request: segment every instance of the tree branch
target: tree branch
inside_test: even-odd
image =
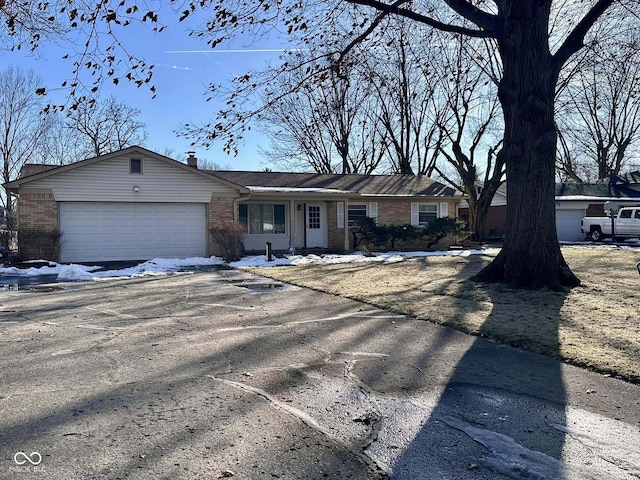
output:
[[[476,7],[469,2],[464,0],[444,0],[445,3],[453,10],[466,19],[477,25],[484,30],[497,30],[497,17],[481,10]]]
[[[572,55],[579,51],[584,45],[584,38],[589,30],[603,13],[614,3],[614,0],[599,0],[576,26],[572,32],[568,36],[554,56],[554,60],[556,71],[559,71]]]
[[[493,38],[497,36],[497,21],[493,16],[480,11],[469,5],[468,8],[463,8],[461,4],[466,3],[459,0],[445,0],[447,4],[452,3],[458,8],[465,11],[470,17],[463,16],[479,26],[478,30],[445,23],[439,21],[426,15],[421,14],[408,9],[399,7],[395,4],[389,4],[376,0],[345,0],[349,3],[371,7],[377,10],[385,13],[398,15],[430,26],[436,29],[447,32],[460,34],[477,38]],[[484,16],[476,15],[472,15],[472,10],[476,10],[476,14],[479,12]],[[475,18],[480,23],[476,23],[471,17]],[[454,6],[449,6],[455,10]]]

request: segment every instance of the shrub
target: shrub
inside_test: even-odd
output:
[[[397,241],[426,240],[428,249],[440,240],[450,234],[455,235],[461,234],[464,230],[465,225],[463,219],[445,217],[435,219],[425,226],[415,226],[410,224],[398,225],[377,225],[373,218],[366,217],[356,221],[350,228],[353,238],[353,249],[356,250],[361,245],[371,246],[395,249]]]
[[[460,235],[465,230],[465,224],[464,220],[457,218],[442,217],[429,222],[427,226],[425,227],[422,235],[428,242],[427,248],[429,248],[448,235]]]
[[[56,229],[52,230],[30,229],[20,229],[18,233],[18,246],[19,254],[22,259],[35,259],[58,260],[60,252],[60,244],[61,232]]]
[[[233,262],[241,259],[243,255],[243,247],[242,238],[246,231],[245,225],[237,222],[231,222],[214,225],[210,228],[210,232],[220,251],[223,258],[226,262]]]

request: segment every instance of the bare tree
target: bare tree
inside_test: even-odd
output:
[[[560,73],[569,59],[582,49],[590,30],[599,19],[610,22],[614,16],[623,14],[616,8],[638,9],[637,1],[595,0],[591,2],[565,2],[517,0],[499,0],[492,2],[478,2],[467,0],[436,0],[418,3],[407,0],[389,2],[373,0],[316,3],[299,2],[281,9],[271,2],[268,18],[258,14],[264,3],[248,5],[240,1],[217,2],[217,19],[207,26],[212,46],[250,24],[259,30],[284,23],[290,32],[298,32],[307,40],[317,34],[316,24],[312,23],[313,17],[332,22],[341,12],[361,6],[359,23],[354,23],[347,48],[335,51],[334,64],[338,66],[353,47],[371,35],[388,17],[399,16],[436,29],[464,36],[494,40],[502,71],[498,86],[498,96],[502,109],[505,130],[502,150],[508,186],[507,229],[503,249],[491,264],[474,278],[478,281],[505,282],[516,287],[561,289],[578,285],[579,281],[566,264],[559,246],[555,224],[555,195],[554,191],[555,161],[557,138],[554,114],[556,90]],[[216,121],[190,130],[205,142],[225,136],[232,141],[238,136],[235,128],[251,118],[249,111],[234,113],[234,109],[257,79],[250,76],[239,78],[238,86],[229,99],[231,107],[222,111]]]
[[[486,238],[486,220],[493,197],[504,181],[505,173],[505,161],[501,151],[503,128],[499,121],[500,107],[495,90],[496,86],[486,72],[485,60],[490,53],[485,52],[483,56],[477,54],[478,50],[470,47],[468,39],[440,50],[440,60],[437,65],[447,73],[438,86],[438,95],[444,98],[447,115],[440,115],[437,125],[442,133],[443,139],[438,144],[437,148],[449,165],[453,167],[456,175],[452,176],[440,165],[434,163],[434,169],[449,184],[466,194],[469,208],[469,229],[479,241]]]
[[[268,102],[269,106],[259,116],[260,121],[271,140],[271,148],[266,153],[272,163],[289,168],[300,169],[310,168],[319,173],[370,173],[376,169],[385,153],[383,141],[376,133],[376,123],[371,116],[373,108],[369,94],[371,84],[361,79],[359,65],[353,64],[338,72],[330,70],[314,84],[308,84],[301,88],[293,87],[301,82],[301,72],[295,71],[282,77],[276,85],[267,89],[266,97],[275,96],[278,101]]]
[[[412,23],[405,19],[393,19],[376,47],[372,48],[364,68],[367,68],[378,100],[377,104],[379,109],[377,121],[387,140],[388,157],[393,171],[402,174],[431,175],[437,154],[437,146],[441,138],[438,121],[446,110],[435,93],[439,80],[446,73],[438,68],[437,56],[442,45],[440,41],[442,37],[424,29],[410,28]]]
[[[585,182],[607,178],[611,172],[618,174],[624,169],[629,150],[640,143],[640,105],[638,80],[640,76],[640,37],[636,30],[628,31],[624,41],[615,46],[608,43],[606,39],[591,46],[580,70],[564,90],[560,99],[562,107],[558,119],[562,149],[558,159],[558,170],[572,181]]]
[[[23,71],[17,68],[10,67],[0,73],[0,153],[2,160],[2,182],[8,182],[15,179],[24,163],[31,161],[42,144],[50,125],[50,119],[42,113],[43,102],[40,97],[34,96],[33,92],[42,85],[42,80],[31,71]],[[14,210],[12,194],[6,189],[2,198],[2,206],[10,213]]]
[[[212,16],[203,29],[193,33],[204,38],[214,48],[226,40],[240,34],[253,35],[256,40],[276,29],[296,38],[304,48],[325,40],[329,50],[334,49],[332,55],[321,55],[329,69],[337,69],[353,48],[379,31],[388,17],[404,17],[420,25],[464,36],[494,40],[502,69],[498,90],[505,126],[503,149],[508,186],[507,230],[502,251],[487,268],[474,277],[475,281],[504,282],[517,287],[562,289],[580,284],[563,258],[557,239],[555,224],[554,184],[557,137],[554,113],[556,91],[560,73],[571,58],[583,48],[593,26],[599,21],[611,24],[621,15],[638,18],[639,3],[634,0],[596,0],[563,2],[551,0],[499,0],[487,1],[465,0],[332,0],[324,2],[262,0],[257,2],[241,0],[189,0],[179,7],[181,20],[189,18],[193,12],[211,9]],[[118,72],[126,71],[129,79],[139,85],[149,84],[152,69],[113,41],[103,49],[95,42],[101,31],[112,38],[115,25],[126,25],[135,22],[150,22],[155,30],[162,29],[157,12],[125,2],[99,2],[91,4],[60,0],[52,3],[41,2],[47,9],[64,7],[65,21],[79,22],[88,27],[87,48],[77,56],[74,72],[84,68],[95,73],[96,86],[108,78],[119,80]],[[242,100],[256,91],[257,85],[267,85],[282,71],[307,67],[309,63],[295,66],[285,64],[259,77],[240,75],[226,106],[213,121],[204,125],[186,125],[186,133],[194,134],[194,141],[206,144],[221,138],[230,151],[250,121],[263,111],[263,106],[250,111],[243,109]],[[351,22],[341,33],[340,42],[332,41],[323,25],[342,23],[346,14]],[[309,68],[306,76],[311,83],[317,79],[318,69]]]
[[[143,145],[146,138],[145,125],[136,118],[141,114],[139,110],[118,102],[112,95],[103,102],[97,100],[81,103],[70,115],[68,124],[69,128],[79,133],[85,145],[86,156],[93,155],[97,156],[119,150],[132,145]]]
[[[50,112],[46,114],[49,120],[49,126],[44,135],[40,147],[34,154],[30,161],[34,163],[57,165],[63,165],[75,162],[86,158],[86,151],[83,146],[83,140],[78,132],[74,129],[69,128],[68,120],[64,114],[55,112]]]

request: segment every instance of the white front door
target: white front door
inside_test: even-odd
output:
[[[326,238],[326,231],[325,210],[323,204],[306,204],[306,248],[322,247],[326,247],[325,236]]]

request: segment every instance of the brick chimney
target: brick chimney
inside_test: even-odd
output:
[[[187,151],[188,156],[187,161],[187,165],[196,169],[198,168],[198,160],[196,156],[195,155],[195,151],[189,151],[188,153]]]

